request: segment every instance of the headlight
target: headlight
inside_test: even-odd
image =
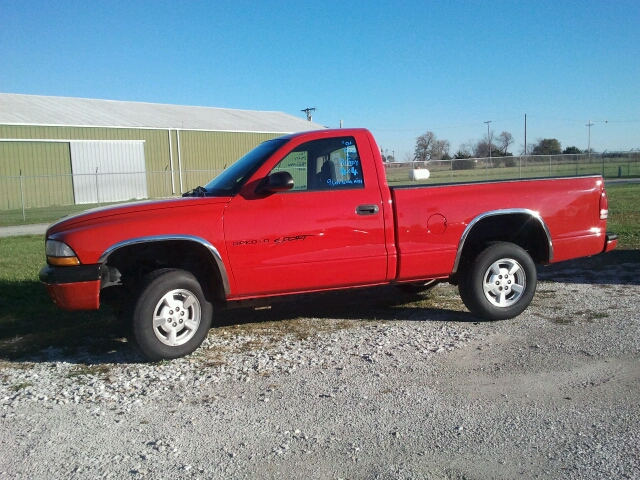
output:
[[[51,265],[58,266],[66,266],[79,265],[80,263],[74,251],[66,244],[62,242],[53,240],[46,240],[45,250],[47,258],[47,262]]]

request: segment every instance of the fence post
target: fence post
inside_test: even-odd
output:
[[[96,168],[95,177],[96,188],[97,202],[98,206],[100,207],[99,193],[98,174],[98,167]]]
[[[547,176],[551,177],[551,164],[552,158],[551,160],[551,155],[549,155],[549,175]]]
[[[522,176],[521,172],[522,168],[522,156],[520,156],[519,159],[519,177],[521,180]]]
[[[23,184],[23,178],[21,168],[19,173],[20,179],[20,184],[21,202],[22,210],[23,222],[27,223],[26,222],[25,209],[24,201]]]

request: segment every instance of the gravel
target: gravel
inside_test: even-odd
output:
[[[169,362],[145,363],[126,346],[108,354],[92,355],[90,347],[70,353],[51,347],[26,361],[0,363],[0,478],[515,478],[640,478],[640,363],[639,264],[630,263],[599,271],[589,264],[574,263],[542,270],[537,296],[529,309],[515,320],[479,323],[460,305],[454,286],[438,285],[429,299],[396,293],[392,287],[334,294],[254,314],[256,321],[212,329],[203,347],[190,357]],[[373,299],[382,305],[375,315],[358,315]]]

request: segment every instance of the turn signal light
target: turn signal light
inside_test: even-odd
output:
[[[53,257],[47,256],[47,261],[49,265],[56,266],[75,266],[81,264],[78,258],[74,256],[72,257]]]
[[[71,247],[64,243],[56,240],[52,240],[48,239],[45,244],[45,252],[48,264],[54,266],[72,266],[79,265],[80,262],[76,254]]]

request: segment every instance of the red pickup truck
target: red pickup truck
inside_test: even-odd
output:
[[[49,227],[46,236],[47,265],[39,274],[55,303],[67,310],[98,309],[101,302],[113,304],[131,324],[132,338],[143,353],[152,360],[176,358],[193,352],[206,337],[216,308],[248,304],[290,294],[393,283],[403,288],[426,289],[442,280],[458,285],[463,302],[474,315],[490,320],[514,318],[530,304],[536,288],[536,264],[546,264],[608,251],[616,247],[616,235],[606,233],[608,202],[601,176],[388,187],[379,149],[371,133],[363,129],[339,129],[294,134],[263,142],[203,187],[198,187],[184,198],[142,202],[96,209],[62,220]]]

